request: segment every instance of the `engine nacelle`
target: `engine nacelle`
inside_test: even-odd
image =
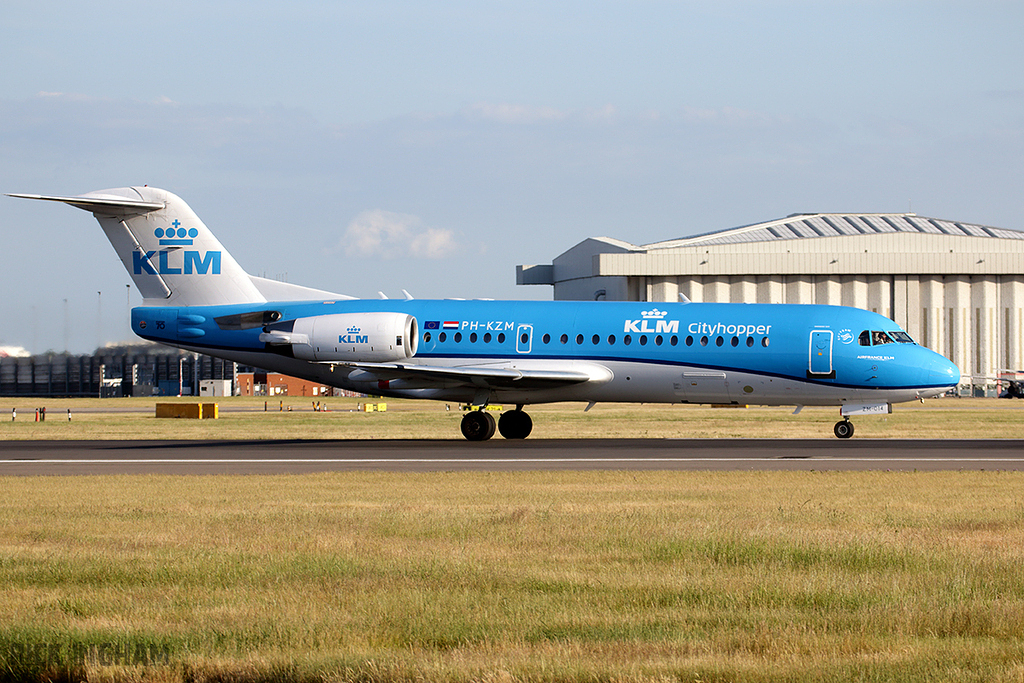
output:
[[[415,318],[407,314],[388,312],[368,312],[324,315],[300,318],[271,324],[264,327],[260,340],[273,346],[290,346],[294,357],[302,360],[321,361],[394,362],[415,356],[418,343],[418,330]]]

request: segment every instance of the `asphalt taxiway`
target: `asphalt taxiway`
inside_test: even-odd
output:
[[[568,470],[1005,470],[1024,471],[1024,440],[872,440],[855,438],[848,441],[833,439],[784,440],[738,439],[640,439],[487,441],[479,444],[460,440],[379,440],[103,441],[0,441],[0,475],[203,474],[291,474],[336,471],[373,470],[402,472]]]

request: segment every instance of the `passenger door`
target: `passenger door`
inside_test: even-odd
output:
[[[808,376],[815,378],[835,378],[832,360],[833,343],[834,333],[830,330],[813,330],[810,335],[809,344],[809,365]]]

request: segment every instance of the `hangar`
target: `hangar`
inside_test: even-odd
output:
[[[797,303],[844,305],[875,311],[895,321],[923,345],[948,357],[960,367],[966,384],[987,385],[1007,371],[1024,368],[1024,231],[905,214],[860,214],[817,213],[792,215],[781,219],[640,246],[608,237],[588,238],[546,264],[517,266],[517,285],[553,285],[555,300],[674,301],[682,295],[694,302]]]

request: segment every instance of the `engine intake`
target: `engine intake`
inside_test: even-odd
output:
[[[415,318],[407,314],[384,312],[360,313],[334,314],[300,318],[266,325],[260,336],[261,341],[271,346],[290,347],[291,355],[302,360],[323,361],[394,362],[415,356],[418,343],[418,330]]]

